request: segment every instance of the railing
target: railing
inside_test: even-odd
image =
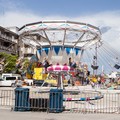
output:
[[[16,50],[14,49],[3,46],[0,46],[0,49],[3,50],[8,51],[14,53],[16,53]]]
[[[75,92],[71,92],[71,94],[64,95],[65,98],[67,98],[65,102],[64,103],[65,109],[71,112],[75,112],[88,113],[119,113],[120,111],[119,112],[120,106],[120,101],[119,103],[120,98],[120,94],[118,93],[107,93],[101,94],[100,92],[94,91],[82,91],[84,92],[80,92],[75,94]]]
[[[53,109],[57,110],[61,112],[65,112],[82,113],[120,113],[120,93],[114,93],[116,92],[110,93],[103,93],[96,91],[65,91],[61,93],[50,93],[50,91],[24,91],[22,94],[21,92],[15,93],[15,91],[13,90],[0,90],[0,108],[2,107],[6,107],[11,108],[15,110],[19,110],[24,111],[28,110],[33,111],[48,111],[50,112],[51,110],[54,111]]]
[[[34,53],[34,50],[31,48],[25,48],[25,50],[24,54]]]
[[[6,36],[8,35],[0,34],[0,37],[10,41],[12,41],[12,37]]]
[[[14,105],[15,101],[14,97],[15,99],[14,95],[15,95],[13,90],[0,90],[0,108],[3,107],[8,107],[12,108]]]

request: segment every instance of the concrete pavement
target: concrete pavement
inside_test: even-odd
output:
[[[82,120],[80,119],[85,120],[120,120],[120,114],[90,114],[74,113],[54,113],[38,112],[19,112],[11,111],[8,109],[0,109],[0,120]]]

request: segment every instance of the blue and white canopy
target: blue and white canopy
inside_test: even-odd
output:
[[[60,55],[65,57],[66,56],[70,56],[74,54],[75,57],[78,56],[82,49],[83,51],[96,43],[101,41],[101,34],[100,29],[92,25],[85,23],[69,21],[41,21],[39,22],[27,24],[20,28],[19,30],[20,36],[20,40],[22,40],[25,44],[32,45],[36,47],[38,51],[37,52],[42,56],[48,55],[49,59],[51,55],[52,56],[58,56]],[[64,55],[65,54],[67,55]]]

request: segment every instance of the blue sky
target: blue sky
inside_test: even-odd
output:
[[[22,6],[23,4],[24,8],[24,9],[28,9],[32,11],[37,12],[39,15],[39,12],[45,15],[55,15],[57,14],[67,16],[77,16],[81,14],[84,14],[93,13],[111,10],[118,10],[120,9],[119,5],[120,7],[120,0],[20,0]]]
[[[25,5],[25,7],[30,6],[28,7],[30,10],[34,10],[33,9],[39,13],[39,12],[46,15],[53,14],[57,14],[67,16],[77,16],[81,14],[86,14],[99,12],[111,10],[118,10],[120,9],[119,4],[120,6],[120,1],[118,0],[113,1],[115,0],[30,0],[30,2],[26,2],[28,1],[26,0]],[[36,3],[33,2],[36,1]],[[34,5],[35,3],[35,7]]]
[[[15,9],[17,11],[21,10],[22,11],[30,11],[34,13],[35,14],[47,16],[48,15],[58,15],[72,17],[82,15],[86,15],[100,12],[107,11],[115,11],[120,10],[120,0],[0,0],[0,6],[1,4],[0,10],[1,12],[4,11],[8,10],[11,11]]]

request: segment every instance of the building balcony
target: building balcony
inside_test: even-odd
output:
[[[12,37],[10,37],[0,33],[0,37],[3,39],[4,39],[9,42],[13,42],[17,43],[17,39],[15,39]]]
[[[17,50],[3,46],[0,46],[0,50],[4,50],[2,51],[7,52],[14,54],[17,54]]]
[[[31,48],[25,48],[25,50],[24,54],[34,54],[34,50]]]

